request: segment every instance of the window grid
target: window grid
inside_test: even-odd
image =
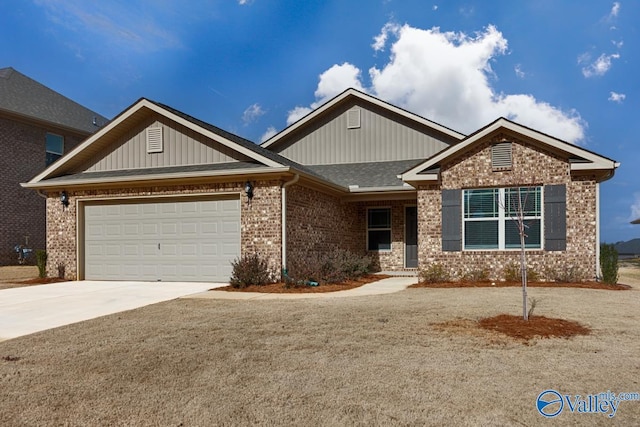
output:
[[[525,249],[542,249],[542,194],[540,186],[530,187],[500,188],[490,189],[472,189],[463,191],[463,250],[495,250],[520,249],[520,239],[516,214],[518,210],[518,193],[524,206],[524,223],[527,228],[526,233]]]
[[[367,208],[367,250],[372,251],[391,251],[391,208]]]

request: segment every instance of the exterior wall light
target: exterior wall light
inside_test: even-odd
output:
[[[63,190],[60,196],[60,199],[61,203],[63,206],[65,208],[69,206],[69,198],[67,192]]]
[[[253,192],[254,188],[253,184],[249,181],[248,180],[245,184],[244,189],[245,192],[249,200],[250,200],[253,198],[254,194]]]

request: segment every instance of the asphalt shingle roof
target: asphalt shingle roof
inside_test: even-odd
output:
[[[0,68],[0,109],[23,116],[88,133],[94,133],[109,120],[98,113],[88,109],[30,78],[12,68]],[[93,125],[95,117],[97,125]]]
[[[403,181],[397,178],[398,175],[424,161],[421,159],[415,159],[411,160],[406,160],[382,162],[357,163],[326,165],[317,165],[305,166],[329,181],[342,186],[347,187],[351,185],[356,185],[361,188],[372,187],[396,187],[403,186]]]

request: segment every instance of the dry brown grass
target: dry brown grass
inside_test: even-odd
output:
[[[0,425],[482,425],[636,425],[640,415],[640,402],[622,402],[613,421],[602,415],[562,413],[557,419],[545,420],[535,410],[535,399],[541,391],[552,388],[565,393],[640,392],[640,279],[631,291],[619,292],[585,289],[532,288],[528,294],[538,300],[536,315],[574,320],[592,329],[592,334],[570,338],[532,339],[527,346],[498,332],[474,328],[472,334],[464,331],[481,319],[503,313],[520,314],[521,293],[518,288],[412,289],[394,294],[356,298],[252,301],[180,299],[0,343]],[[442,322],[458,323],[459,327],[438,327]]]

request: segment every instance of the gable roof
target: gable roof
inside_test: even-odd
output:
[[[269,139],[260,145],[265,148],[278,146],[278,142],[314,121],[319,117],[333,110],[338,106],[355,98],[360,100],[383,108],[388,111],[445,135],[455,140],[459,140],[463,139],[465,135],[427,119],[362,92],[352,88],[351,87],[325,103]]]
[[[88,109],[28,77],[12,68],[0,68],[0,110],[23,117],[52,124],[56,126],[87,134],[93,133],[109,120],[97,113]]]
[[[259,173],[278,171],[283,172],[293,170],[313,179],[323,181],[324,179],[313,171],[286,158],[263,148],[247,140],[160,103],[141,98],[121,113],[108,124],[23,186],[30,188],[42,188],[50,186],[71,185],[105,182],[143,181],[166,178],[189,178],[228,174]],[[250,162],[177,166],[95,172],[74,173],[75,168],[86,161],[125,132],[129,125],[152,113],[157,113],[229,148],[249,158]],[[329,182],[326,182],[330,186],[338,187]]]
[[[637,219],[636,219],[632,221],[631,220],[631,224],[640,224],[640,218],[639,218]]]
[[[519,124],[502,117],[473,133],[459,143],[448,148],[433,156],[422,163],[404,172],[401,176],[403,180],[408,182],[417,181],[430,181],[437,180],[439,175],[439,168],[441,163],[472,147],[476,143],[491,134],[500,131],[509,131],[530,140],[546,146],[551,149],[568,154],[571,159],[570,165],[571,171],[606,170],[614,171],[619,166],[618,162],[567,142]]]

